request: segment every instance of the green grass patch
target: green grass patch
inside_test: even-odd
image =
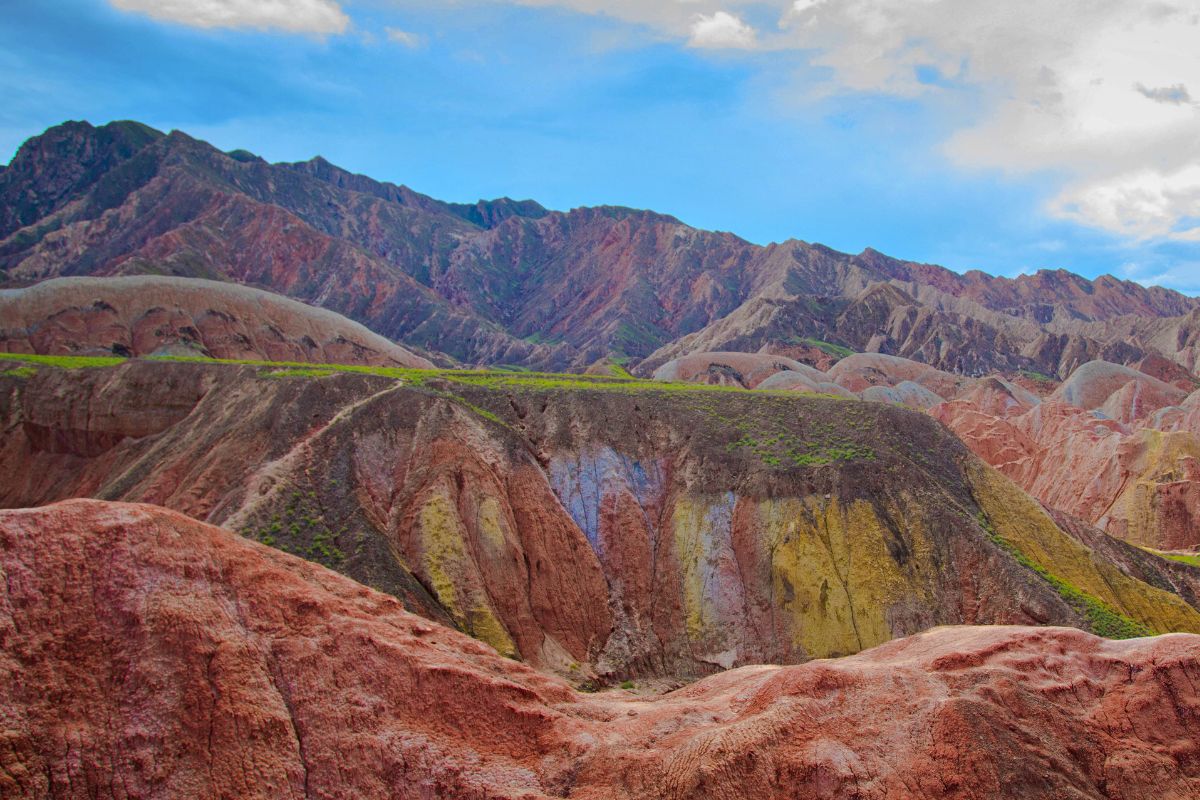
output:
[[[37,373],[37,368],[30,366],[22,366],[0,371],[0,376],[26,378],[31,377]]]
[[[16,353],[0,353],[0,359],[67,369],[113,366],[124,362],[126,358],[115,356],[108,357],[96,356],[58,356]]]
[[[1158,557],[1195,567],[1200,567],[1200,554],[1176,553],[1162,551],[1147,547],[1140,548]]]
[[[1160,553],[1161,556],[1170,560],[1196,567],[1200,567],[1200,555],[1165,553]]]
[[[289,367],[284,368],[272,369],[265,369],[259,372],[260,376],[270,378],[279,378],[300,377],[309,378],[314,377],[318,378],[325,377],[334,374],[335,370],[326,368],[316,367],[307,368]]]
[[[830,355],[836,356],[839,358],[844,358],[855,354],[855,351],[847,347],[813,338],[803,337],[793,337],[790,341],[796,344],[801,344],[816,348]]]
[[[1057,381],[1052,377],[1040,372],[1034,370],[1022,369],[1019,374],[1036,383],[1043,384],[1055,384]]]
[[[610,374],[615,377],[629,379],[634,379],[634,377],[622,364],[610,359],[611,362],[608,366]]]
[[[547,336],[540,332],[535,332],[523,338],[525,342],[536,345],[545,345],[552,346],[560,344],[564,341],[561,337]]]
[[[1060,596],[1086,620],[1090,630],[1097,635],[1112,639],[1127,639],[1153,635],[1152,631],[1146,626],[1128,617],[1101,600],[1064,580],[1033,561],[1020,549],[997,533],[984,512],[980,510],[978,520],[991,541],[1011,555],[1017,562],[1037,574],[1054,588]]]
[[[268,520],[263,518],[256,524],[241,530],[242,535],[262,543],[335,569],[345,561],[346,556],[338,546],[338,540],[348,538],[350,531],[345,527],[336,527],[328,521],[331,514],[322,504],[315,491],[303,492],[294,487],[285,505],[275,508],[276,513]]]
[[[401,381],[408,385],[444,388],[447,383],[511,392],[532,391],[597,391],[625,393],[713,395],[732,394],[797,398],[799,393],[783,390],[748,390],[740,387],[657,381],[633,377],[626,372],[620,375],[588,375],[571,373],[517,372],[495,369],[423,369],[301,362],[277,362],[257,360],[214,359],[202,356],[155,356],[140,360],[157,363],[190,363],[236,365],[257,367],[263,377],[326,377],[336,372],[378,376]],[[119,357],[52,356],[17,354],[0,354],[0,358],[60,368],[110,367],[132,360]]]
[[[731,424],[743,436],[725,446],[726,451],[747,450],[770,467],[786,466],[812,467],[841,462],[876,460],[877,456],[873,448],[852,438],[847,429],[856,430],[859,422],[849,415],[841,424],[826,422],[812,424],[802,435],[796,432],[783,420],[757,422],[747,419],[732,420],[720,418],[720,423]]]

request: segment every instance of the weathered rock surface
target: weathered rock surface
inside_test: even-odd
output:
[[[110,278],[59,278],[21,289],[0,290],[0,351],[57,355],[185,355],[217,358],[431,368],[433,363],[335,313],[257,289],[207,280],[153,276]]]
[[[756,388],[765,381],[780,373],[793,373],[810,381],[828,380],[824,373],[812,367],[785,357],[761,353],[717,352],[697,353],[669,362],[656,370],[653,375],[654,380],[675,381],[713,385],[730,385],[745,388]],[[785,378],[794,377],[789,374]]]
[[[1200,391],[1187,392],[1194,380],[1181,366],[1160,357],[1143,359],[1141,365],[1173,382],[1118,364],[1096,360],[1081,365],[1061,384],[1031,375],[966,379],[902,357],[862,352],[841,359],[826,372],[781,370],[755,387],[815,394],[837,394],[927,411],[954,431],[973,451],[1048,506],[1077,517],[1127,541],[1166,550],[1200,548]],[[675,364],[706,364],[729,358],[728,354],[695,354],[659,369],[660,378]],[[710,376],[700,371],[674,368],[672,379],[705,382]]]
[[[906,381],[915,383],[942,397],[953,397],[969,382],[960,376],[953,375],[909,359],[877,353],[861,353],[845,357],[830,368],[828,378],[854,392],[861,392],[872,386],[895,387]]]
[[[1106,560],[1061,528],[1034,502],[926,416],[888,405],[775,393],[737,392],[613,382],[572,387],[513,376],[490,384],[446,378],[408,385],[373,375],[338,373],[324,378],[282,376],[248,367],[132,361],[119,367],[70,371],[41,368],[32,376],[0,376],[0,504],[18,508],[75,496],[155,502],[237,530],[335,568],[401,599],[408,608],[472,634],[508,654],[576,678],[706,674],[740,664],[795,661],[851,653],[943,623],[1098,624],[1090,611],[1018,560],[1014,552],[1087,595],[1113,621],[1150,631],[1200,630],[1200,615],[1176,588],[1153,585]]]
[[[455,632],[405,612],[397,601],[320,567],[157,507],[73,500],[45,508],[0,513],[0,568],[7,588],[0,600],[0,792],[7,798],[429,797],[450,798],[792,798],[1089,798],[1183,800],[1200,794],[1200,637],[1182,634],[1114,642],[1064,628],[948,627],[895,641],[849,658],[790,667],[751,666],[723,673],[661,697],[639,697],[616,691],[584,696]]]
[[[1126,367],[1104,362],[1091,362],[1082,366],[1043,401],[1007,391],[998,380],[987,382],[956,399],[934,407],[930,413],[960,436],[975,452],[1044,503],[1096,525],[1127,541],[1167,550],[1200,547],[1200,414],[1182,389]]]

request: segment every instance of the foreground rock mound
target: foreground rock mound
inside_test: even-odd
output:
[[[483,798],[871,798],[1102,798],[1180,800],[1200,794],[1200,637],[1183,634],[1115,643],[1064,628],[941,628],[848,658],[785,668],[756,666],[730,671],[658,698],[642,698],[616,691],[585,695],[499,655],[476,641],[406,612],[397,601],[320,567],[160,508],[73,500],[42,509],[0,512],[0,565],[7,587],[0,608],[0,794],[7,798],[316,798],[320,797]]]
[[[152,276],[113,278],[60,278],[22,289],[0,291],[0,351],[57,355],[115,354],[129,356],[176,355],[239,359],[432,368],[431,362],[336,313],[257,289],[207,280]]]
[[[1200,617],[1182,583],[1168,573],[1133,572],[1073,536],[1006,478],[987,467],[928,416],[892,406],[782,392],[749,392],[610,380],[448,372],[398,381],[383,376],[191,363],[129,362],[113,368],[65,370],[39,366],[34,374],[0,377],[0,505],[20,508],[81,495],[162,504],[325,564],[402,600],[407,608],[472,634],[499,651],[581,682],[703,675],[747,663],[787,663],[854,653],[940,624],[1070,624],[1114,636],[1200,630]]]

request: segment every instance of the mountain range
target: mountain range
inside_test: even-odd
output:
[[[272,165],[244,150],[226,153],[177,131],[166,134],[132,121],[100,126],[70,121],[27,141],[0,174],[0,286],[16,287],[59,276],[170,275],[243,283],[335,311],[444,364],[500,365],[579,370],[607,358],[649,371],[672,358],[703,350],[760,350],[812,359],[831,347],[895,354],[963,375],[1027,368],[1063,379],[1081,363],[1100,358],[1125,365],[1155,353],[1195,369],[1200,338],[1200,299],[1105,276],[1090,281],[1060,270],[1007,279],[898,260],[869,249],[855,256],[797,239],[761,247],[730,234],[699,230],[666,215],[614,206],[551,212],[534,201],[491,200],[472,205],[440,202],[410,189],[349,173],[321,159]]]

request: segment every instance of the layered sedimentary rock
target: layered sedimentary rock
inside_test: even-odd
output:
[[[1128,541],[1164,550],[1200,547],[1200,395],[1196,378],[1177,363],[1151,356],[1138,363],[1145,371],[1103,361],[1090,361],[1078,367],[1060,384],[1032,373],[969,379],[900,357],[862,352],[841,359],[824,372],[759,353],[745,356],[779,369],[754,388],[853,397],[926,411],[952,429],[973,451],[1048,506],[1066,512]],[[738,354],[700,353],[663,365],[655,377],[706,383],[725,374]]]
[[[1012,392],[998,381],[986,382],[968,394],[932,408],[931,413],[950,427],[977,453],[1046,504],[1097,525],[1112,534],[1135,543],[1170,550],[1200,546],[1200,396],[1129,368],[1103,362],[1092,362],[1081,367],[1044,400]]]
[[[825,374],[814,368],[785,357],[760,353],[721,352],[706,353],[695,354],[669,362],[655,371],[652,377],[656,380],[735,386],[748,389],[755,388],[779,373],[791,373],[812,380],[825,380]]]
[[[82,495],[162,504],[314,559],[401,599],[412,610],[466,631],[506,653],[580,680],[647,675],[699,675],[746,663],[789,662],[851,653],[943,623],[1064,624],[1124,633],[1200,630],[1200,616],[1177,587],[1153,585],[1074,538],[1007,479],[988,469],[929,417],[889,405],[782,393],[735,392],[618,381],[550,381],[535,377],[430,377],[414,384],[350,372],[318,377],[265,368],[132,361],[119,367],[1,376],[0,504],[17,508]]]
[[[433,363],[335,313],[252,288],[207,280],[150,276],[108,278],[59,278],[21,289],[0,290],[0,351],[43,354],[151,356],[156,355],[198,356],[214,358],[351,364],[429,368]]]
[[[0,513],[0,567],[7,588],[0,603],[0,793],[9,798],[276,797],[604,798],[851,797],[864,798],[1091,798],[1181,800],[1200,794],[1200,695],[1200,637],[1182,634],[1116,643],[1064,628],[942,627],[843,659],[789,667],[753,666],[722,673],[658,698],[618,691],[586,694],[501,656],[488,647],[404,610],[398,601],[320,567],[158,507],[73,500],[45,508]]]

